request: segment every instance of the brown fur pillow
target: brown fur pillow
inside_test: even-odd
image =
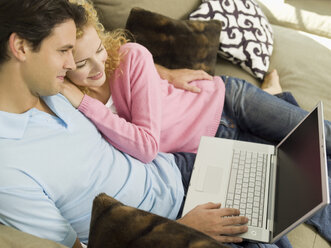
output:
[[[126,206],[114,199],[103,193],[94,198],[89,238],[88,248],[102,248],[107,247],[118,248],[129,247],[136,248],[187,248],[217,248],[226,247],[204,234],[174,221],[134,208]]]
[[[159,64],[171,69],[185,68],[196,69],[200,69],[204,70],[213,76],[215,67],[219,43],[221,27],[221,22],[216,20],[204,21],[177,20],[139,8],[132,8],[125,27],[132,33],[137,43],[142,44],[152,53],[155,63]]]

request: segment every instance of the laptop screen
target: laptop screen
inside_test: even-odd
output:
[[[278,163],[275,202],[274,227],[274,237],[282,232],[317,206],[323,201],[321,186],[322,185],[321,178],[320,151],[318,115],[317,107],[288,137],[278,148]]]

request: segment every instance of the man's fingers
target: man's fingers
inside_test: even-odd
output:
[[[222,229],[222,233],[220,234],[231,235],[235,235],[247,232],[248,228],[246,225],[233,225],[229,226],[224,226]]]
[[[185,90],[190,91],[194,93],[200,93],[201,89],[195,86],[187,84],[185,84],[184,87]]]
[[[221,217],[234,216],[238,216],[240,215],[240,211],[238,209],[232,208],[222,208],[220,211],[220,213]]]
[[[226,226],[231,225],[242,225],[247,223],[248,222],[248,218],[243,216],[236,216],[234,217],[228,217],[222,218],[222,222],[221,220],[222,225]]]
[[[219,209],[221,205],[222,204],[218,203],[209,202],[204,204],[198,205],[198,208],[209,209]]]
[[[195,73],[195,77],[201,80],[212,80],[213,78],[213,77],[204,71],[202,70],[198,70],[193,73]]]
[[[181,89],[188,91],[190,91],[194,93],[198,93],[201,92],[201,89],[196,86],[192,85],[189,85],[191,84],[185,82],[181,82],[181,83],[174,84],[175,87]]]

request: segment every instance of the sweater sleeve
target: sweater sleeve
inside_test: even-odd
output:
[[[118,115],[113,113],[101,102],[91,97],[85,95],[78,109],[92,121],[104,136],[108,142],[118,149],[140,160],[145,163],[152,161],[156,156],[159,150],[160,132],[161,128],[162,102],[160,78],[155,68],[151,54],[143,47],[136,44],[124,45],[126,47],[125,54],[119,67],[115,72],[111,81],[111,88],[113,100],[118,113]]]

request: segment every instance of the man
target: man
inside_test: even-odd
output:
[[[76,32],[75,26],[84,23],[82,10],[78,7],[70,4],[65,0],[0,0],[0,7],[0,172],[0,222],[26,232],[64,244],[70,247],[80,247],[80,240],[87,244],[92,203],[95,196],[104,192],[128,205],[152,212],[173,219],[177,217],[183,201],[184,191],[183,184],[187,188],[194,159],[193,154],[159,154],[151,164],[144,164],[110,146],[102,137],[93,124],[71,105],[59,92],[66,72],[75,68],[72,53]],[[241,238],[223,235],[237,234],[246,231],[247,218],[240,216],[238,210],[220,208],[220,204],[208,203],[197,207],[178,221],[204,232],[221,242],[240,242]]]
[[[176,218],[182,203],[184,194],[181,174],[175,162],[174,154],[160,154],[151,164],[144,164],[110,146],[102,137],[95,127],[61,95],[55,95],[60,91],[66,72],[76,68],[71,54],[75,43],[76,25],[84,24],[84,13],[82,9],[63,0],[1,0],[0,5],[0,135],[0,222],[29,233],[61,243],[70,247],[80,247],[80,241],[87,243],[92,202],[95,196],[103,191],[126,204],[174,219]],[[238,216],[240,211],[233,209],[220,209],[218,204],[209,203],[198,207],[179,221],[196,228],[223,242],[239,242],[241,238],[222,236],[220,234],[236,234],[246,231],[247,218]],[[187,159],[191,162],[187,166],[191,168],[194,160],[194,155],[185,155],[177,154],[176,161],[185,166]],[[219,217],[232,216],[227,218]]]

